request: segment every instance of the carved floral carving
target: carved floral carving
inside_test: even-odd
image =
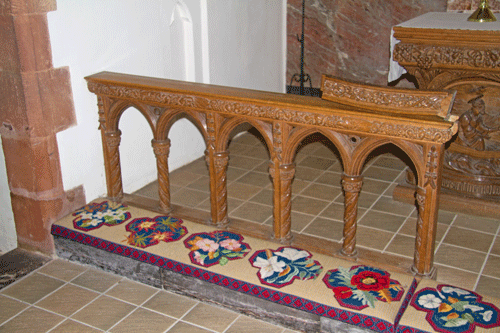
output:
[[[441,104],[445,98],[441,96],[420,96],[403,92],[399,93],[394,91],[388,92],[376,89],[372,89],[365,87],[362,88],[338,82],[325,81],[323,92],[323,96],[329,96],[339,98],[344,98],[351,99],[357,102],[364,102],[384,106],[396,108],[417,108],[437,110],[441,110]]]
[[[328,115],[306,111],[285,109],[272,106],[265,106],[228,100],[210,99],[202,97],[160,92],[154,94],[144,89],[124,87],[115,87],[94,82],[89,82],[89,90],[97,94],[126,98],[137,99],[142,101],[159,103],[171,106],[186,106],[207,111],[213,111],[282,121],[347,130],[397,137],[416,140],[423,140],[444,143],[450,140],[453,134],[451,129],[444,129],[432,128],[422,125],[402,123],[388,122],[365,119],[353,115],[349,117],[334,115]]]
[[[403,65],[410,64],[418,64],[420,68],[428,69],[434,66],[465,66],[475,68],[500,69],[500,49],[483,49],[464,47],[417,45],[419,44],[398,43],[395,47],[393,55],[394,60]]]

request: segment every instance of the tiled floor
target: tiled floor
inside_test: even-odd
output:
[[[465,215],[441,210],[439,216],[435,260],[438,271],[438,280],[500,298],[500,219],[491,219]],[[405,175],[406,164],[396,157],[397,152],[388,148],[368,162],[364,170],[364,183],[359,203],[357,242],[358,246],[392,254],[413,258],[416,217],[415,206],[392,200],[393,189]],[[340,184],[341,166],[336,156],[328,146],[320,141],[308,140],[312,142],[300,148],[296,157],[296,173],[292,188],[292,229],[298,232],[337,241],[342,239],[343,196]],[[228,172],[228,202],[229,216],[246,220],[252,223],[272,224],[272,187],[268,171],[269,157],[264,144],[254,135],[246,133],[235,138],[229,145],[230,157]],[[173,203],[209,211],[209,179],[204,157],[172,172],[170,178]],[[157,183],[152,183],[136,193],[157,198]]]
[[[293,331],[261,321],[221,308],[135,282],[119,276],[109,274],[84,266],[61,260],[53,260],[25,277],[0,290],[0,332],[32,333],[45,332],[59,333],[64,332],[172,332],[181,333],[223,332],[227,333],[248,332],[292,333]]]

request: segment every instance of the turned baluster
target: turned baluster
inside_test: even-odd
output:
[[[105,163],[107,183],[108,194],[108,198],[113,201],[120,201],[123,197],[122,175],[121,172],[119,148],[121,139],[121,130],[110,132],[106,132],[104,135],[105,143],[104,147],[106,150],[104,156],[106,160]]]
[[[282,243],[286,243],[290,241],[292,237],[291,234],[291,197],[292,193],[291,186],[293,178],[295,174],[295,164],[281,165],[276,169],[274,162],[269,165],[269,172],[273,180],[273,206],[274,204],[273,215],[274,220],[273,229],[273,238],[278,240]]]
[[[169,170],[168,169],[168,157],[170,149],[170,139],[162,140],[156,140],[152,139],[152,145],[157,162],[158,183],[159,205],[161,211],[168,214],[171,210],[170,197]]]
[[[358,199],[363,183],[363,176],[348,176],[344,174],[342,177],[342,185],[344,192],[344,218],[343,241],[343,245],[341,250],[341,254],[351,257],[357,255],[356,244],[357,218]]]
[[[210,178],[210,189],[211,211],[211,223],[219,227],[223,227],[229,225],[229,219],[227,213],[227,174],[226,174],[229,158],[229,151],[216,153],[211,149],[205,151],[206,162],[208,163]]]

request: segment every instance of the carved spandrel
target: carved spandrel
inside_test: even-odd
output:
[[[423,45],[400,43],[395,46],[393,53],[393,59],[399,63],[404,65],[409,64],[417,64],[419,68],[428,69],[432,67],[453,66],[460,66],[473,68],[500,69],[500,49],[482,49],[467,47],[462,47]]]
[[[367,119],[353,115],[348,118],[338,115],[316,113],[309,111],[296,110],[271,106],[266,106],[236,101],[216,99],[210,99],[203,97],[163,92],[153,92],[139,88],[117,87],[92,82],[88,82],[89,90],[97,94],[137,100],[148,102],[160,103],[164,105],[183,107],[190,107],[195,109],[268,119],[345,130],[411,139],[431,141],[444,143],[450,140],[454,130],[433,128],[405,122],[387,121],[381,118],[379,120]]]

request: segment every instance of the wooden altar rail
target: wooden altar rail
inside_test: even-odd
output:
[[[227,149],[231,133],[239,124],[250,124],[261,133],[270,152],[269,172],[273,183],[273,226],[272,237],[282,243],[291,242],[291,185],[295,172],[294,158],[298,146],[309,134],[320,133],[335,145],[340,154],[344,170],[341,181],[345,196],[342,256],[356,257],[357,202],[362,185],[362,168],[369,154],[377,148],[389,144],[399,147],[413,162],[418,178],[416,197],[418,212],[414,261],[412,271],[417,275],[432,276],[435,272],[433,267],[434,247],[444,145],[457,132],[456,119],[449,115],[454,96],[449,92],[391,89],[356,84],[324,76],[322,85],[323,99],[136,76],[105,72],[86,77],[89,90],[98,96],[99,119],[103,145],[108,197],[120,202],[123,198],[119,150],[121,132],[118,128],[120,116],[129,106],[138,109],[147,120],[153,132],[152,146],[157,160],[159,191],[159,206],[162,212],[171,212],[169,184],[168,157],[170,145],[168,134],[173,122],[184,116],[194,123],[203,135],[206,145],[205,155],[210,177],[211,224],[222,228],[228,226],[226,175],[229,157]]]

